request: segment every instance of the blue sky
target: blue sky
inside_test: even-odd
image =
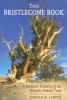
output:
[[[34,4],[38,4],[39,5],[39,9],[40,8],[44,5],[46,0],[23,0],[25,1],[21,0],[0,0],[0,33],[2,29],[3,33],[5,34],[3,35],[6,40],[8,41],[13,40],[12,44],[11,42],[11,47],[13,47],[17,42],[19,38],[19,33],[21,33],[21,29],[19,28],[18,23],[20,23],[20,24],[24,29],[24,34],[23,41],[24,43],[28,42],[29,44],[30,40],[31,33],[29,20],[30,16],[4,16],[4,9],[29,9],[29,5],[30,3]],[[67,0],[47,0],[47,5],[46,9],[51,9],[58,10],[56,9],[60,10],[64,10],[64,16],[56,16],[56,19],[60,20],[62,24],[62,25],[64,28],[61,33],[58,39],[57,40],[57,48],[58,50],[61,49],[61,54],[55,61],[57,64],[65,68],[66,70],[67,68],[67,32],[66,34],[67,30]],[[0,76],[4,76],[6,75],[8,71],[7,70],[11,68],[11,62],[9,58],[5,52],[8,52],[8,50],[5,44],[3,42],[2,44],[1,37],[1,32],[0,35]]]

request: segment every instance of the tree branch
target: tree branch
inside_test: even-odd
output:
[[[48,35],[51,30],[54,26],[56,22],[52,22],[52,24],[48,27],[45,35],[44,34],[43,46],[44,46],[48,37]]]
[[[11,59],[11,60],[15,60],[15,54],[13,50],[12,48],[11,50],[10,43],[13,41],[7,42],[6,39],[2,38],[2,41],[7,45],[9,52],[10,53],[8,53]]]
[[[62,31],[63,27],[61,28],[57,31],[53,32],[52,38],[51,36],[50,39],[48,41],[48,49],[50,47],[52,42],[56,35],[60,33]]]
[[[16,78],[17,70],[15,61],[12,61],[12,69],[8,74],[8,80],[12,81]]]
[[[25,54],[26,52],[26,50],[23,43],[22,42],[22,36],[20,36],[18,44],[19,44],[19,45],[22,49]]]
[[[61,54],[58,54],[53,56],[48,60],[51,61],[52,61],[60,55]]]
[[[23,74],[26,74],[27,71],[30,63],[30,52],[29,50],[27,56],[26,61],[23,67]]]
[[[2,37],[2,42],[4,42],[7,46],[9,50],[11,50],[10,43],[13,41],[8,42],[3,38]]]

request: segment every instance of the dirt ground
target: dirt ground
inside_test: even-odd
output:
[[[52,82],[37,81],[29,81],[31,82],[23,83],[19,83],[12,86],[10,85],[12,84],[6,85],[8,84],[0,84],[0,100],[67,100],[67,84],[64,82],[54,82],[50,81]]]

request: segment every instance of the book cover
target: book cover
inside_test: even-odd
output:
[[[67,44],[67,37],[66,33],[67,29],[67,22],[66,24],[67,18],[67,1],[61,0],[62,1],[54,0],[53,1],[47,0],[24,0],[26,1],[18,0],[6,0],[0,0],[0,100],[51,100],[67,100],[66,92],[67,92]]]

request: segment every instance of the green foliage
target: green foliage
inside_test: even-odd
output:
[[[52,62],[48,63],[44,66],[40,68],[40,69],[37,73],[37,79],[42,80],[48,81],[49,80],[62,80],[63,78],[62,79],[63,75],[64,72],[63,67],[61,67],[57,65]],[[65,77],[65,76],[64,75],[64,77]]]

